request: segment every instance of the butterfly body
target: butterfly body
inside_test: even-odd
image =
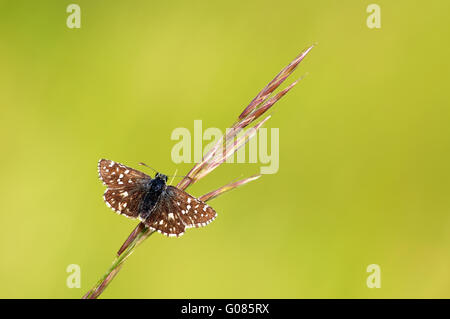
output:
[[[144,191],[143,189],[144,194],[141,202],[138,209],[139,219],[144,220],[149,216],[156,205],[166,187],[167,177],[163,178],[156,176],[155,178],[150,180],[144,186]]]
[[[113,161],[103,159],[98,162],[99,177],[108,188],[105,192],[103,197],[106,204],[117,213],[130,218],[136,218],[140,220],[148,227],[170,237],[174,236],[178,237],[183,234],[186,228],[206,226],[218,215],[212,208],[202,201],[175,187],[167,184],[167,176],[159,173],[157,173],[154,179],[144,173]]]

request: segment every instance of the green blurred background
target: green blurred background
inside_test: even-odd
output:
[[[192,165],[172,163],[170,134],[176,126],[192,129],[194,119],[203,119],[203,127],[227,128],[253,96],[302,50],[314,42],[318,43],[290,80],[309,72],[307,77],[274,107],[273,117],[265,126],[280,128],[280,168],[277,174],[267,176],[211,202],[220,217],[206,228],[188,231],[181,239],[169,239],[157,234],[139,247],[102,297],[107,298],[248,298],[336,298],[450,297],[450,180],[449,41],[449,1],[377,1],[381,8],[381,29],[368,29],[366,8],[372,1],[92,1],[0,1],[0,123],[1,141],[0,174],[1,229],[0,298],[80,298],[108,268],[118,248],[137,223],[112,213],[101,200],[104,187],[97,178],[97,160],[104,157],[135,167],[140,160],[168,174],[185,174]],[[226,164],[188,190],[198,196],[236,178],[258,173],[260,164]],[[66,7],[72,2],[81,5],[81,29],[68,29]],[[381,266],[381,289],[369,289],[366,285],[368,264]],[[68,264],[81,265],[81,289],[66,287]]]

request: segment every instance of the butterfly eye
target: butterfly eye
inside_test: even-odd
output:
[[[164,180],[164,182],[167,182],[168,178],[166,175],[159,173],[158,172],[155,176],[155,178],[158,178]]]

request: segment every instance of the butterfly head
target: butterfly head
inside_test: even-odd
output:
[[[155,178],[156,179],[158,179],[164,181],[164,183],[167,183],[168,177],[165,175],[160,173],[156,173]]]

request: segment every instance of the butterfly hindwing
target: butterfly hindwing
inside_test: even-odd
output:
[[[119,214],[125,215],[126,217],[133,218],[137,218],[139,215],[139,203],[143,196],[143,192],[137,191],[135,189],[127,188],[122,189],[107,189],[104,194],[103,197],[106,204],[109,207],[114,211]]]
[[[157,231],[167,236],[171,237],[175,236],[178,237],[184,234],[186,227],[186,225],[181,217],[180,213],[178,208],[173,205],[173,203],[165,198],[164,193],[160,199],[151,213],[149,217],[144,220],[144,223],[153,230]]]

